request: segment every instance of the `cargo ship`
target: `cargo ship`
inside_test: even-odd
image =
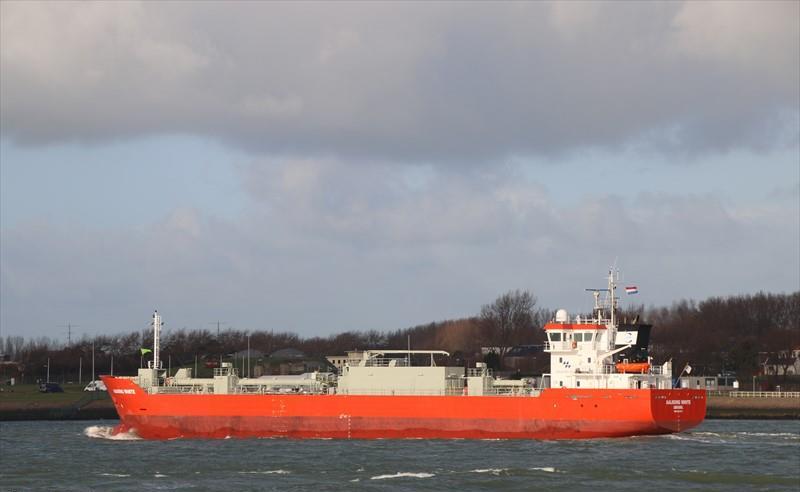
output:
[[[367,350],[346,362],[339,374],[318,372],[294,376],[241,377],[231,364],[223,362],[211,378],[195,378],[188,367],[169,375],[162,367],[159,355],[159,331],[163,321],[157,311],[153,316],[154,342],[153,359],[133,377],[101,376],[121,418],[114,433],[129,432],[146,439],[276,437],[358,439],[388,438],[481,439],[561,439],[604,438],[681,432],[701,424],[706,412],[706,391],[673,388],[671,360],[656,365],[648,352],[651,325],[618,321],[617,275],[611,270],[606,289],[590,289],[595,299],[591,315],[570,317],[566,310],[558,310],[553,320],[544,326],[547,337],[544,348],[551,358],[550,373],[531,379],[502,379],[480,361],[470,368],[441,365],[449,353],[436,350]]]

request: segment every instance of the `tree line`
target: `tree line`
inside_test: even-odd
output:
[[[477,315],[460,319],[440,321],[387,332],[371,331],[348,331],[323,337],[303,337],[291,332],[224,330],[218,334],[209,330],[162,330],[161,357],[173,367],[191,366],[197,358],[201,360],[217,359],[248,347],[266,354],[285,348],[295,348],[314,358],[343,354],[348,351],[362,349],[406,349],[410,341],[412,348],[445,350],[451,353],[451,364],[470,364],[485,358],[480,347],[494,347],[498,365],[502,368],[507,351],[513,346],[543,344],[544,337],[543,325],[552,318],[554,311],[537,306],[537,298],[527,291],[509,291],[483,307]],[[620,314],[621,318],[635,319],[654,325],[651,336],[651,354],[658,363],[671,357],[676,368],[690,363],[698,374],[716,375],[725,372],[735,372],[742,379],[761,372],[765,364],[792,364],[786,351],[800,346],[800,292],[789,294],[761,293],[728,297],[714,297],[699,302],[683,300],[664,307],[631,306]],[[153,356],[142,356],[140,348],[152,348],[152,330],[145,330],[113,335],[86,336],[68,345],[45,337],[26,339],[20,336],[7,336],[2,344],[5,358],[20,364],[25,374],[25,382],[43,379],[49,359],[51,381],[78,381],[78,367],[82,364],[82,378],[85,382],[91,378],[91,359],[93,350],[96,375],[110,373],[112,363],[115,374],[133,374],[143,361]]]

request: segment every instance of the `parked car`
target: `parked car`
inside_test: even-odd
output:
[[[96,381],[92,381],[87,384],[83,391],[106,391],[107,389],[103,381],[101,380],[94,380]]]
[[[64,391],[58,383],[48,382],[42,382],[39,386],[39,391],[43,393],[60,393]]]

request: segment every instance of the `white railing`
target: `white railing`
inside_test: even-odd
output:
[[[432,390],[410,389],[385,389],[363,388],[351,388],[344,390],[338,389],[337,394],[358,395],[398,396],[444,396],[460,394],[462,390]]]
[[[213,385],[201,385],[179,385],[159,386],[154,392],[161,394],[194,394],[213,393]]]
[[[350,389],[345,392],[338,392],[339,395],[343,394],[355,396],[359,395],[380,396],[468,396],[467,388],[449,388],[445,390],[402,390],[398,389],[394,390],[382,389]],[[484,389],[482,396],[497,396],[501,397],[518,396],[539,396],[542,390],[531,387],[496,387]]]
[[[367,358],[366,367],[409,367],[408,359],[404,358],[393,358],[373,357],[368,359]]]
[[[738,398],[800,398],[800,392],[772,391],[730,391],[727,396]]]

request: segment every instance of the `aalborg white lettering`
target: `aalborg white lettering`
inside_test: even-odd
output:
[[[684,405],[691,405],[691,400],[667,400],[665,404],[672,406],[673,413],[682,413],[684,409]]]
[[[135,394],[135,390],[131,389],[115,389],[114,388],[113,393],[118,394]]]

